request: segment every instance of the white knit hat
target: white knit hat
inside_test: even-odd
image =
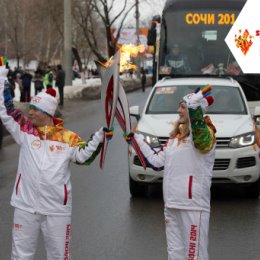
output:
[[[40,92],[40,93],[33,97],[30,103],[30,106],[32,106],[44,113],[45,113],[50,116],[53,117],[57,108],[57,102],[56,98],[44,92]]]

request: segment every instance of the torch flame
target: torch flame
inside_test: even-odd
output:
[[[137,57],[138,55],[138,53],[143,53],[145,50],[145,46],[143,45],[136,45],[138,46],[131,44],[125,44],[121,47],[120,66],[120,72],[122,72],[126,70],[136,70],[137,68],[137,66],[133,64],[132,65],[131,58],[133,57]]]

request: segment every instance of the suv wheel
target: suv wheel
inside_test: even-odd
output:
[[[142,184],[133,180],[129,175],[129,186],[130,192],[133,198],[134,197],[142,197],[146,196],[148,189],[148,184]]]
[[[247,197],[252,198],[257,198],[257,199],[259,198],[260,182],[260,177],[257,181],[249,186],[245,187],[246,195]]]

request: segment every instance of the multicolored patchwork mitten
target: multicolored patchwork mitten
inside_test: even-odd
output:
[[[183,97],[183,99],[189,109],[190,108],[195,109],[201,106],[204,109],[208,106],[212,104],[214,102],[214,98],[211,96],[210,96],[212,88],[210,85],[208,85],[203,88],[204,89],[197,88],[194,93],[187,94],[187,95]]]

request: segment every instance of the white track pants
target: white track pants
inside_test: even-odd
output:
[[[167,240],[168,260],[208,260],[208,239],[209,221],[210,213],[204,211],[186,210],[167,208],[165,208],[164,213],[165,213],[166,233]]]
[[[49,216],[37,214],[32,214],[22,210],[15,208],[14,215],[13,229],[12,254],[11,260],[33,260],[36,251],[38,238],[40,231],[42,232],[44,240],[48,260],[70,260],[69,252],[69,248],[71,225],[71,216]]]

